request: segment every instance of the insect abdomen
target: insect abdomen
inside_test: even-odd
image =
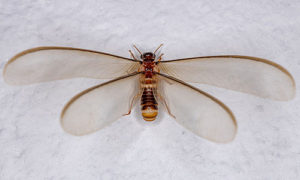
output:
[[[142,111],[142,115],[145,121],[151,121],[155,120],[158,113],[157,103],[153,94],[153,93],[152,89],[145,89],[143,93],[141,101]]]
[[[149,78],[145,78],[145,79],[142,83],[143,92],[141,100],[141,104],[142,108],[141,109],[143,118],[147,121],[151,121],[155,120],[158,113],[157,101],[156,100],[154,94],[155,89],[156,91],[156,84],[155,80]]]

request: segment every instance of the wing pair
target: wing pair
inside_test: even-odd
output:
[[[159,82],[159,93],[163,95],[169,107],[177,122],[198,135],[217,142],[228,142],[234,138],[237,126],[234,116],[226,106],[215,98],[206,93],[183,82],[182,81],[204,83],[256,95],[262,97],[278,100],[287,100],[292,99],[295,93],[295,84],[291,75],[282,67],[272,62],[262,59],[244,56],[211,56],[167,61],[159,63],[162,74],[158,74]],[[41,47],[25,51],[12,58],[6,65],[4,71],[4,77],[7,83],[15,85],[21,85],[63,79],[82,77],[106,79],[111,78],[117,78],[110,81],[88,89],[77,95],[65,106],[61,116],[62,127],[68,132],[75,135],[84,135],[98,130],[115,121],[128,111],[131,100],[139,90],[139,75],[136,71],[140,64],[139,61],[134,60],[94,51],[73,48],[53,47]]]

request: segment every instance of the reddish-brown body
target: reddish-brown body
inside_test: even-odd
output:
[[[158,113],[158,105],[156,97],[157,93],[157,82],[155,72],[159,72],[155,62],[154,63],[155,57],[156,56],[152,53],[145,53],[140,57],[144,60],[143,61],[139,71],[143,73],[140,80],[141,88],[141,109],[143,118],[147,121],[151,121],[155,120]]]

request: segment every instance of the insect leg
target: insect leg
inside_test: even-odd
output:
[[[171,112],[164,98],[158,93],[156,95],[158,96],[163,103],[166,108],[169,115],[175,119],[177,118],[171,113]]]
[[[131,102],[130,105],[128,113],[124,114],[123,115],[123,116],[130,115],[133,105],[136,99],[138,99],[142,94],[141,90],[140,92],[133,97]]]

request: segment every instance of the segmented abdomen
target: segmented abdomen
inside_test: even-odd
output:
[[[141,99],[141,109],[143,118],[147,121],[151,121],[155,120],[158,113],[158,109],[157,105],[158,105],[154,95],[156,94],[156,82],[155,77],[152,76],[151,78],[147,77],[148,78],[144,77],[141,82],[141,87],[143,91]]]

